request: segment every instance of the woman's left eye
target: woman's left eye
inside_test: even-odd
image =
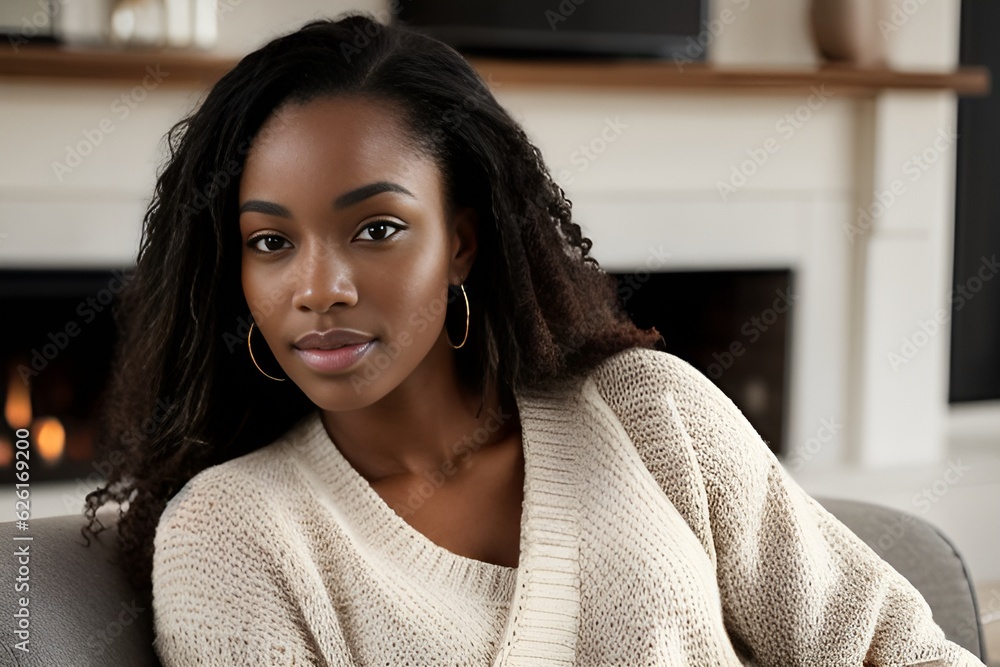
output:
[[[401,226],[387,221],[375,221],[364,226],[360,235],[370,231],[367,240],[378,241],[383,240],[393,235],[401,229]],[[389,234],[389,229],[394,230]]]

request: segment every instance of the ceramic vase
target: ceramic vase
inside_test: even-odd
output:
[[[891,9],[891,0],[810,0],[810,22],[814,40],[819,53],[829,61],[869,68],[887,68],[887,41],[879,22],[886,20]]]

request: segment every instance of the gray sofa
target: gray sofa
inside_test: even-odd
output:
[[[101,532],[101,540],[86,548],[79,529],[86,522],[82,516],[70,515],[30,521],[31,542],[13,541],[14,536],[26,534],[16,530],[15,522],[2,523],[2,539],[11,551],[19,545],[30,544],[30,653],[25,654],[13,648],[12,630],[8,630],[0,647],[0,664],[58,667],[133,667],[160,666],[152,647],[152,609],[141,607],[114,562],[116,530]],[[932,525],[917,517],[882,506],[850,500],[817,498],[823,505],[901,573],[924,595],[946,636],[985,661],[985,652],[974,593],[964,562],[947,538]],[[15,592],[16,560],[8,555],[3,584],[0,588],[0,607],[7,618],[18,608],[17,598],[24,594]],[[102,523],[113,525],[114,513]]]

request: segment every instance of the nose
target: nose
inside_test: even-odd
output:
[[[312,249],[304,253],[300,253],[300,260],[293,265],[294,279],[294,291],[291,303],[295,309],[310,310],[322,313],[336,305],[353,306],[357,301],[357,293],[352,266],[330,248],[324,246],[321,242],[312,244]]]

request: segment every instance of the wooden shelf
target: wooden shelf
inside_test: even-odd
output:
[[[629,60],[520,60],[470,56],[469,60],[486,79],[501,86],[663,90],[676,89],[703,89],[724,91],[747,90],[792,94],[821,86],[837,95],[872,96],[886,89],[926,90],[949,90],[963,96],[981,96],[991,93],[991,75],[986,67],[970,66],[947,72],[868,69],[832,64],[814,68],[784,69],[717,67],[701,63],[678,65],[671,61]],[[149,49],[117,49],[109,47],[71,47],[43,44],[22,45],[16,49],[8,44],[0,48],[0,80],[72,80],[84,82],[140,83],[151,71],[159,71],[164,85],[210,86],[238,62],[238,58],[191,50]]]
[[[73,47],[45,44],[20,45],[17,49],[6,43],[0,50],[0,79],[76,81],[86,83],[140,84],[151,70],[158,72],[164,85],[211,86],[238,62],[237,58],[216,55],[191,49],[163,49],[92,47]]]
[[[965,67],[948,72],[903,71],[884,69],[868,69],[832,64],[814,68],[782,69],[718,67],[701,63],[678,66],[673,61],[633,61],[581,62],[534,61],[529,64],[510,60],[469,58],[481,74],[501,83],[524,86],[655,89],[689,88],[727,90],[751,88],[760,91],[793,93],[822,85],[836,94],[871,96],[888,89],[933,90],[951,90],[962,96],[988,95],[991,87],[990,71],[985,67]]]

